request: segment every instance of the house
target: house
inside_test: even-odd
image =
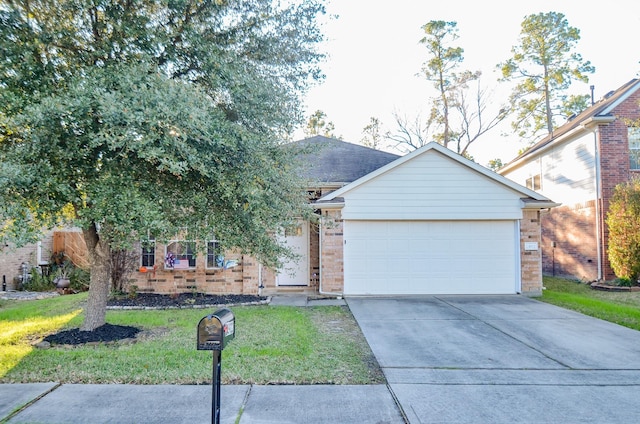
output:
[[[503,167],[499,173],[561,203],[562,206],[541,213],[543,274],[568,277],[590,281],[615,279],[615,275],[610,265],[607,254],[608,238],[608,229],[605,221],[610,202],[616,185],[628,181],[633,175],[640,176],[640,130],[630,125],[628,120],[637,120],[640,116],[640,80],[634,79],[608,94]]]
[[[474,163],[438,144],[433,142],[319,198],[316,204],[323,217],[323,224],[320,229],[320,264],[321,286],[324,291],[348,295],[482,294],[513,294],[540,295],[542,290],[539,211],[558,206],[546,197]]]
[[[130,283],[137,286],[137,290],[167,293],[195,290],[216,294],[234,293],[243,294],[290,292],[323,293],[321,266],[322,235],[317,225],[301,221],[296,228],[287,232],[283,237],[283,241],[301,257],[298,261],[288,263],[279,271],[265,268],[252,257],[234,252],[218,252],[216,240],[207,241],[207,252],[203,255],[198,254],[192,241],[174,240],[165,245],[151,241],[151,246],[141,247],[141,268],[131,276]],[[310,184],[308,189],[310,201],[314,201],[323,195],[346,185],[397,159],[397,155],[321,136],[316,136],[294,143],[304,151],[300,158],[300,171]],[[341,258],[340,265],[335,266],[337,275],[331,278],[341,278]],[[171,252],[174,256],[172,263],[167,263],[167,256]],[[335,268],[328,265],[330,260],[325,258],[325,266],[327,270]],[[325,229],[329,236],[334,233],[334,229]],[[328,276],[335,271],[327,271]]]
[[[28,264],[27,268],[27,272],[31,272],[31,267],[36,266],[47,267],[53,251],[53,231],[47,231],[44,235],[42,241],[28,244],[19,248],[9,245],[5,245],[0,251],[0,274],[2,278],[3,287],[7,290],[14,290],[19,289],[23,276],[23,269],[22,264]]]
[[[177,239],[164,244],[151,240],[140,247],[141,261],[129,282],[142,292],[169,293],[195,291],[217,294],[270,294],[291,291],[332,295],[435,294],[514,294],[539,295],[542,289],[540,211],[557,205],[546,197],[470,161],[434,142],[403,157],[334,139],[317,136],[295,143],[306,148],[300,157],[301,171],[309,182],[309,197],[320,217],[318,224],[301,221],[297,227],[283,235],[283,241],[300,255],[300,261],[288,263],[279,272],[265,268],[252,257],[234,252],[219,252],[216,240],[206,240],[206,253],[199,254],[192,241]]]

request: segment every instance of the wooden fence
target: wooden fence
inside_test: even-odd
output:
[[[83,234],[80,232],[64,231],[55,231],[53,235],[53,252],[55,253],[64,252],[67,257],[78,267],[87,270],[89,269],[88,250],[84,241]]]

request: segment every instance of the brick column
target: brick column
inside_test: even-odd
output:
[[[329,293],[342,294],[344,287],[344,259],[343,222],[341,216],[341,210],[336,209],[332,210],[323,210],[320,228],[321,235],[320,258],[321,265],[320,274],[321,288],[324,293]]]
[[[523,210],[523,217],[520,222],[520,240],[521,284],[521,291],[523,295],[535,297],[542,295],[542,260],[541,239],[540,210]],[[525,250],[525,242],[535,242],[538,246],[538,250]]]

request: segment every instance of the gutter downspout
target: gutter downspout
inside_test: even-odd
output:
[[[602,197],[601,192],[601,178],[600,161],[599,142],[598,144],[599,134],[596,127],[593,132],[594,133],[595,161],[594,160],[595,173],[596,209],[596,230],[597,252],[597,281],[603,281],[603,275],[602,250],[601,246],[602,238],[601,207],[600,202]]]
[[[258,264],[258,280],[259,284],[258,289],[258,296],[262,296],[262,292],[264,288],[262,276],[262,265],[260,261]]]
[[[594,138],[594,152],[595,156],[594,160],[595,188],[596,230],[597,256],[597,281],[603,281],[603,250],[601,245],[602,241],[602,234],[601,203],[602,196],[601,171],[601,167],[599,143],[599,125],[614,122],[610,117],[602,117],[599,119],[593,118],[585,122],[582,127],[593,132]]]

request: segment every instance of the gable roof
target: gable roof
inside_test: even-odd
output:
[[[550,146],[560,143],[568,136],[579,131],[585,131],[594,125],[613,122],[616,118],[612,113],[615,108],[640,88],[640,79],[632,79],[621,87],[614,91],[609,92],[602,99],[583,111],[577,116],[573,118],[536,143],[530,148],[506,164],[499,172],[502,173],[522,162],[531,156]]]
[[[429,152],[435,152],[442,155],[475,172],[481,177],[488,179],[512,190],[521,195],[525,206],[540,209],[554,207],[559,205],[546,197],[490,170],[474,162],[469,160],[445,147],[435,142],[431,142],[426,145],[368,174],[345,186],[326,195],[319,199],[317,203],[327,203],[340,202],[344,194],[361,186],[383,174],[388,172],[419,156]]]
[[[320,135],[294,142],[295,146],[301,148],[303,152],[300,156],[301,166],[300,171],[304,177],[316,182],[331,183],[342,185],[352,182],[399,158],[401,156],[338,140]]]

